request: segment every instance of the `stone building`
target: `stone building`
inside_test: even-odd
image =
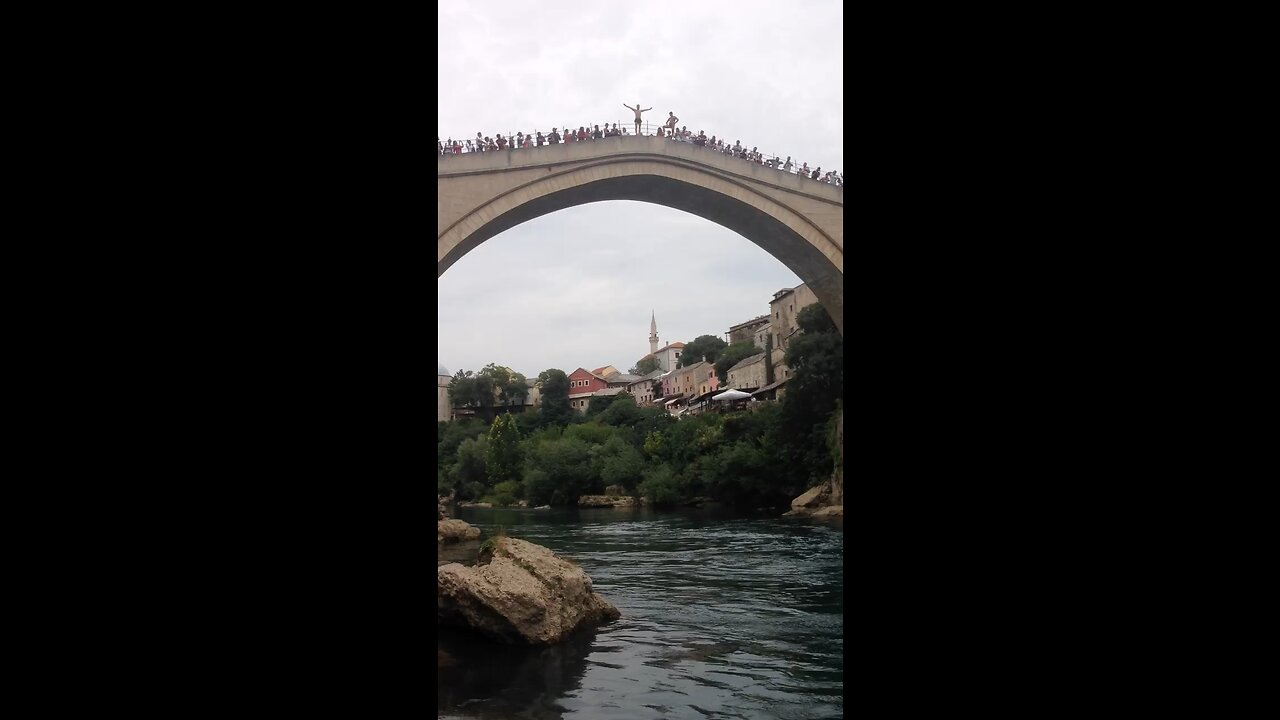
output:
[[[449,422],[452,418],[452,409],[449,398],[449,385],[452,379],[451,375],[443,365],[438,363],[438,421]]]
[[[682,395],[686,399],[718,389],[719,384],[714,365],[705,361],[700,361],[691,365],[677,369],[663,376],[663,386],[664,396]]]
[[[726,381],[729,388],[746,391],[753,391],[766,386],[766,373],[765,352],[760,352],[741,361],[729,369],[726,374]]]
[[[627,390],[633,397],[638,406],[651,406],[658,398],[662,397],[660,378],[664,372],[659,369],[645,375],[627,386]]]
[[[770,332],[770,315],[763,315],[731,327],[726,334],[728,344],[744,341],[750,341],[763,351],[765,347],[765,338]]]
[[[772,340],[772,359],[775,370],[775,381],[789,378],[790,372],[783,362],[786,348],[790,340],[799,330],[796,320],[797,313],[805,307],[817,303],[817,298],[805,283],[795,287],[778,291],[770,303],[769,330]]]

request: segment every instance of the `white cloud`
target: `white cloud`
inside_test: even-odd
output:
[[[661,342],[690,341],[702,334],[721,336],[732,325],[768,312],[768,302],[776,290],[800,284],[800,280],[780,262],[742,236],[701,218],[647,203],[617,201],[584,205],[537,218],[490,239],[451,266],[438,280],[438,358],[451,371],[480,368],[492,361],[531,376],[552,366],[570,372],[580,366],[589,368],[612,364],[625,371],[647,352],[650,311],[656,312]]]
[[[761,0],[693,3],[676,6],[613,4],[555,8],[505,1],[481,3],[442,0],[439,5],[438,135],[459,138],[612,122],[629,127],[632,114],[621,105],[642,102],[656,123],[673,110],[683,125],[827,169],[843,169],[843,18],[841,2],[800,0],[782,5]],[[801,282],[792,272],[744,237],[695,216],[648,203],[612,202],[581,206],[538,218],[494,237],[455,263],[439,280],[438,357],[452,372],[498,362],[531,376],[551,366],[566,370],[612,364],[625,371],[646,352],[650,309],[656,310],[661,341],[690,340],[701,333],[722,336],[729,326],[767,312],[772,292]]]

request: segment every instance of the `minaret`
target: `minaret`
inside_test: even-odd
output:
[[[649,337],[650,349],[650,354],[657,355],[659,338],[658,340],[656,325],[656,317],[651,309],[651,332]]]

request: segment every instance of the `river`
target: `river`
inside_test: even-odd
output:
[[[482,540],[502,528],[507,535],[543,545],[582,566],[592,579],[595,590],[621,610],[622,618],[551,648],[531,649],[488,644],[471,636],[441,631],[438,660],[438,718],[607,720],[661,718],[770,718],[802,720],[843,717],[843,522],[815,521],[707,510],[657,512],[647,509],[533,510],[459,509],[456,516],[482,529]]]

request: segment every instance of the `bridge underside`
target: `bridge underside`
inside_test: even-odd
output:
[[[714,190],[662,176],[631,175],[589,182],[542,196],[519,205],[497,216],[470,234],[441,258],[438,264],[438,275],[471,250],[498,234],[525,222],[559,210],[588,203],[615,200],[628,200],[652,203],[688,212],[716,223],[736,232],[763,248],[794,272],[811,288],[843,333],[843,291],[842,274],[833,270],[831,260],[786,225],[767,213]],[[731,258],[725,258],[727,269],[732,267]]]

